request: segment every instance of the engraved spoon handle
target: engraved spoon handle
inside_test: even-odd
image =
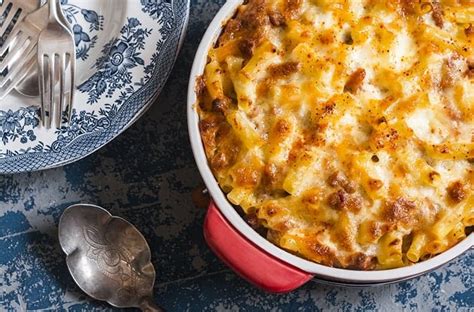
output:
[[[142,301],[140,305],[140,309],[144,312],[164,312],[164,310],[154,303],[154,302],[151,297],[145,297]]]

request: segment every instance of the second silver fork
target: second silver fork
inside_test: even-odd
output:
[[[61,10],[58,10],[59,5],[58,0],[49,0],[47,5],[49,9],[49,21],[47,26],[41,32],[38,41],[38,77],[41,96],[41,117],[43,125],[47,128],[51,128],[53,119],[56,126],[60,128],[64,111],[67,119],[70,120],[74,96],[75,78],[75,48],[73,36],[69,29],[60,22],[64,19]],[[58,85],[59,87],[59,92],[56,91]]]
[[[5,37],[6,34],[3,34],[4,41],[0,48],[0,54],[3,57],[0,61],[0,73],[8,67],[8,73],[4,76],[0,78],[0,99],[7,95],[15,86],[27,73],[29,68],[34,67],[35,63],[36,47],[40,32],[47,24],[47,8],[43,7],[26,15],[18,20],[9,34]],[[21,1],[18,5],[23,4]]]

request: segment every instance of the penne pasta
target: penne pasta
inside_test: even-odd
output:
[[[379,250],[377,254],[377,258],[381,266],[386,269],[390,268],[399,267],[404,265],[403,261],[402,248],[402,235],[397,232],[389,232],[383,236],[380,240]]]
[[[410,246],[406,254],[408,260],[414,263],[418,262],[420,259],[424,254],[425,249],[427,241],[427,237],[426,234],[422,233],[417,233],[414,237]]]

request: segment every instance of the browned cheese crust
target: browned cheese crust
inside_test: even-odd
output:
[[[200,131],[210,167],[230,202],[243,212],[248,224],[281,248],[315,262],[330,266],[362,270],[385,269],[410,265],[438,254],[456,244],[472,231],[473,222],[474,140],[474,2],[470,0],[422,1],[394,0],[386,1],[364,0],[249,0],[239,7],[234,17],[227,21],[216,44],[209,52],[205,72],[196,82]]]

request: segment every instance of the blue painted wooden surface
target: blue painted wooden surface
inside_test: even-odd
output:
[[[468,253],[446,266],[432,273],[408,282],[376,288],[354,289],[326,286],[311,282],[299,290],[287,295],[270,295],[256,289],[229,271],[208,249],[203,240],[201,227],[205,211],[193,207],[190,195],[192,190],[201,183],[188,142],[185,111],[187,81],[194,53],[207,24],[224,1],[194,0],[192,4],[189,31],[180,57],[168,84],[160,98],[145,116],[124,134],[97,153],[77,163],[59,169],[27,174],[0,177],[0,310],[52,310],[95,311],[114,310],[108,306],[89,299],[77,288],[69,275],[56,237],[58,219],[64,209],[72,203],[85,202],[98,204],[131,221],[144,233],[153,251],[153,261],[157,271],[155,298],[170,311],[211,311],[220,310],[243,311],[317,311],[321,310],[356,311],[474,311],[473,273],[474,251]]]

